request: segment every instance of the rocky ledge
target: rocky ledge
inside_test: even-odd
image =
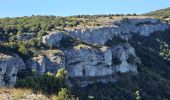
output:
[[[107,41],[111,40],[115,37],[120,37],[120,38],[128,41],[133,35],[133,34],[137,34],[145,36],[149,36],[150,34],[155,32],[158,31],[163,31],[169,28],[169,25],[166,23],[159,21],[161,20],[150,18],[134,19],[130,19],[124,18],[124,19],[117,21],[112,22],[112,25],[107,27],[102,27],[90,29],[77,29],[69,31],[59,32],[53,32],[48,35],[43,37],[43,40],[44,44],[57,46],[63,38],[70,37],[74,39],[76,39],[75,38],[87,43],[92,44],[100,45],[104,45],[108,42]]]

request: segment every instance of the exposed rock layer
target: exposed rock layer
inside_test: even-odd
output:
[[[56,50],[47,50],[49,51],[44,51],[45,53],[44,55],[40,55],[27,60],[26,62],[29,68],[30,68],[34,71],[38,73],[40,75],[46,74],[47,72],[51,72],[55,74],[56,74],[58,69],[62,67],[63,69],[65,66],[65,59],[62,51]]]
[[[15,83],[17,78],[16,74],[17,76],[17,72],[23,68],[24,68],[25,64],[22,59],[23,58],[21,58],[16,54],[8,54],[0,53],[0,86],[13,86]]]
[[[138,73],[137,70],[137,63],[140,63],[140,58],[137,57],[134,49],[128,42],[133,36],[135,34],[144,36],[148,36],[152,33],[159,31],[164,31],[169,28],[169,24],[159,21],[161,20],[150,18],[146,18],[142,19],[125,19],[113,22],[111,27],[103,27],[91,29],[81,29],[69,31],[59,32],[54,32],[50,34],[43,37],[43,40],[44,44],[58,47],[62,47],[65,56],[66,64],[66,68],[68,72],[69,77],[87,77],[85,76],[92,77],[110,75],[119,72],[123,73],[127,72],[131,72]],[[63,42],[68,43],[74,41],[69,48],[65,49],[68,45],[67,44],[64,48],[63,46]],[[71,39],[68,41],[63,41],[63,40]],[[80,41],[82,42],[77,42]]]
[[[65,51],[66,59],[67,63],[66,67],[69,73],[68,73],[70,77],[81,76],[101,76],[113,74],[119,72],[123,73],[126,72],[131,71],[137,73],[137,67],[135,64],[140,62],[139,58],[135,56],[135,50],[128,44],[121,44],[123,45],[118,45],[111,48],[107,47],[103,47],[98,49],[90,48],[72,49]],[[131,62],[126,61],[130,58],[131,55]]]
[[[169,26],[167,23],[163,23],[158,20],[159,19],[146,18],[144,19],[125,19],[118,21],[113,22],[113,25],[109,27],[105,27],[90,29],[81,29],[70,31],[61,32],[57,32],[51,33],[51,34],[44,37],[43,36],[43,41],[45,44],[52,45],[56,45],[65,37],[70,37],[80,39],[80,40],[90,44],[105,45],[108,40],[112,40],[113,37],[119,37],[123,39],[127,40],[131,38],[133,34],[137,34],[145,36],[147,36],[154,32],[159,31],[163,31],[169,28]]]
[[[38,56],[31,58],[26,61],[27,66],[38,73],[40,75],[44,74],[48,72],[56,73],[59,68],[64,68],[68,71],[68,76],[72,79],[83,78],[80,81],[81,86],[86,86],[84,85],[90,84],[94,82],[102,82],[104,83],[110,81],[116,81],[113,74],[120,73],[124,73],[129,72],[134,73],[138,73],[137,68],[137,64],[141,63],[140,58],[136,56],[135,50],[128,41],[132,38],[134,34],[145,36],[148,36],[153,33],[159,31],[164,31],[169,28],[169,24],[158,21],[160,20],[149,18],[144,19],[125,19],[118,21],[113,22],[112,26],[108,27],[103,27],[91,29],[81,29],[69,31],[59,32],[55,32],[50,34],[43,37],[43,44],[56,47],[59,49],[49,50],[44,50],[43,53]],[[0,86],[14,86],[16,79],[16,75],[19,69],[26,65],[18,55],[14,54],[9,55],[5,54],[0,54],[0,68],[1,73],[0,80]]]

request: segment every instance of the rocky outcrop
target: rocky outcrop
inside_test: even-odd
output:
[[[13,86],[15,84],[17,77],[17,72],[22,69],[24,68],[25,64],[21,58],[16,54],[10,54],[0,53],[0,86]]]
[[[52,73],[56,74],[57,70],[60,68],[64,68],[65,66],[65,59],[62,51],[56,50],[50,50],[46,51],[44,55],[40,55],[36,57],[34,57],[26,61],[28,67],[32,69],[32,70],[36,72],[40,75],[42,75],[48,72],[52,72]]]
[[[46,71],[46,66],[45,62],[48,62],[46,61],[47,59],[47,58],[43,56],[37,56],[39,57],[35,57],[28,60],[27,61],[26,63],[27,65],[31,70],[36,72],[40,75],[44,74]]]
[[[34,71],[39,75],[47,74],[47,72],[51,72],[55,75],[59,68],[64,68],[68,73],[68,77],[73,80],[76,79],[76,81],[79,80],[79,84],[82,86],[96,82],[101,82],[105,83],[109,81],[116,82],[115,77],[116,73],[133,73],[137,74],[138,73],[137,69],[137,65],[141,63],[140,58],[136,56],[135,50],[129,42],[133,36],[140,35],[144,36],[148,36],[153,33],[159,31],[164,31],[169,28],[170,28],[169,24],[162,22],[157,19],[150,18],[138,19],[127,19],[126,18],[117,21],[113,21],[111,26],[106,27],[99,27],[88,29],[77,29],[68,31],[58,32],[54,32],[47,35],[43,37],[43,43],[51,47],[54,46],[53,50],[41,50],[36,56],[29,59],[26,62],[27,67],[28,67]],[[25,64],[21,58],[16,54],[6,54],[0,53],[0,86],[12,86],[15,84],[17,72],[25,66]],[[27,34],[22,36],[20,40],[28,40],[34,36],[34,34]]]
[[[169,24],[159,21],[161,20],[151,18],[137,19],[125,19],[127,18],[120,20],[116,21],[113,21],[111,26],[107,27],[102,27],[87,29],[77,29],[68,31],[60,32],[56,32],[50,33],[50,34],[43,37],[43,43],[47,45],[54,46],[60,48],[64,52],[65,60],[65,67],[67,71],[70,78],[74,80],[74,78],[79,79],[80,79],[79,83],[82,86],[93,83],[94,82],[99,82],[99,81],[104,83],[112,80],[116,81],[114,77],[111,76],[113,76],[117,73],[124,73],[129,72],[134,73],[138,73],[137,69],[137,65],[141,63],[140,58],[136,56],[134,48],[130,45],[128,41],[135,35],[148,36],[153,33],[159,31],[165,31],[165,30],[170,28]]]
[[[104,51],[98,50],[94,48],[89,47],[89,48],[85,46],[78,49],[76,45],[75,47],[67,51],[65,51],[66,62],[67,66],[68,73],[70,77],[81,76],[101,76],[114,73],[111,67],[107,67],[111,65],[111,54],[112,56],[111,50],[106,48],[106,50]]]
[[[55,75],[59,68],[65,68],[67,71],[68,75],[71,79],[75,78],[76,79],[80,79],[79,84],[80,86],[84,86],[88,84],[92,84],[94,82],[101,82],[105,83],[110,81],[115,82],[116,80],[113,75],[119,72],[122,73],[130,72],[133,73],[138,73],[137,68],[137,63],[140,63],[140,59],[136,56],[134,48],[128,43],[114,44],[115,45],[110,47],[108,46],[96,46],[85,44],[81,44],[79,43],[68,49],[63,49],[62,48],[63,52],[58,50],[50,50],[43,55],[41,55],[32,58],[27,61],[27,66],[28,66],[33,70],[37,72],[40,75],[44,74],[48,72],[53,72]]]
[[[119,72],[124,73],[129,71],[137,73],[138,72],[137,69],[137,65],[135,64],[140,63],[141,63],[140,58],[139,58],[136,56],[134,48],[129,44],[124,44],[126,45],[120,45],[116,46],[113,48],[112,49],[112,65],[115,69],[116,72]]]
[[[29,40],[36,36],[36,33],[24,33],[20,35],[17,35],[17,39],[20,40]]]
[[[58,46],[59,42],[65,37],[70,37],[80,39],[80,40],[90,44],[105,45],[107,41],[112,39],[114,36],[119,37],[125,40],[127,40],[131,38],[133,34],[137,34],[145,36],[147,36],[154,32],[159,31],[163,31],[169,28],[169,25],[166,23],[161,22],[157,19],[150,18],[146,18],[144,19],[125,19],[118,21],[113,22],[112,26],[108,27],[104,27],[89,29],[81,29],[69,31],[59,32],[54,32],[50,34],[43,37],[43,43],[49,45],[53,45]]]
[[[68,70],[68,74],[70,77],[91,76],[101,76],[110,75],[115,73],[120,72],[122,73],[131,71],[132,72],[137,73],[137,68],[136,63],[140,63],[140,59],[135,55],[135,50],[128,44],[121,44],[123,45],[119,45],[109,48],[111,47],[108,47],[104,46],[96,49],[91,47],[85,46],[81,48],[77,48],[77,46],[76,46],[72,49],[65,51],[66,61],[66,69]]]

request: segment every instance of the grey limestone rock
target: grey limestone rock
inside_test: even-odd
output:
[[[108,27],[104,27],[88,29],[80,29],[68,31],[62,32],[53,32],[48,35],[44,36],[43,39],[43,43],[47,45],[53,45],[58,46],[59,43],[62,39],[63,38],[67,36],[68,37],[76,38],[81,40],[82,41],[86,42],[90,44],[103,45],[105,45],[106,42],[116,36],[117,38],[117,36],[123,39],[128,40],[134,35],[132,34],[137,34],[145,36],[149,36],[152,33],[159,31],[163,31],[169,28],[170,28],[169,24],[162,22],[157,19],[149,18],[145,18],[143,19],[125,19],[118,21],[113,22],[113,25]],[[65,34],[66,33],[68,34]]]
[[[0,53],[0,86],[8,86],[10,87],[14,85],[16,81],[17,77],[17,75],[18,71],[19,71],[25,67],[25,63],[24,62],[17,54],[12,54],[14,53],[10,54]]]

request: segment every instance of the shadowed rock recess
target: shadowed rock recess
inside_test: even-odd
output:
[[[91,84],[95,82],[101,82],[106,83],[110,81],[115,82],[117,81],[116,77],[116,73],[126,73],[128,72],[136,75],[138,72],[137,68],[139,64],[141,64],[140,58],[136,55],[134,47],[127,41],[131,40],[134,35],[144,36],[149,37],[153,33],[160,31],[164,31],[170,28],[169,24],[162,22],[157,19],[149,18],[127,19],[126,18],[118,21],[113,21],[111,26],[105,27],[99,27],[88,29],[78,29],[59,32],[53,32],[43,37],[43,44],[54,47],[58,49],[49,51],[48,50],[49,54],[39,55],[38,57],[34,57],[26,61],[26,66],[28,66],[32,69],[37,71],[41,75],[47,72],[51,72],[56,73],[59,68],[63,68],[67,70],[69,82],[71,86],[77,85],[82,86],[86,86],[87,84]],[[17,71],[22,68],[25,64],[19,56],[13,54],[9,55],[1,54],[0,57],[0,70],[1,74],[0,79],[0,86],[14,85],[16,78]],[[9,77],[10,81],[6,82],[5,80]]]

